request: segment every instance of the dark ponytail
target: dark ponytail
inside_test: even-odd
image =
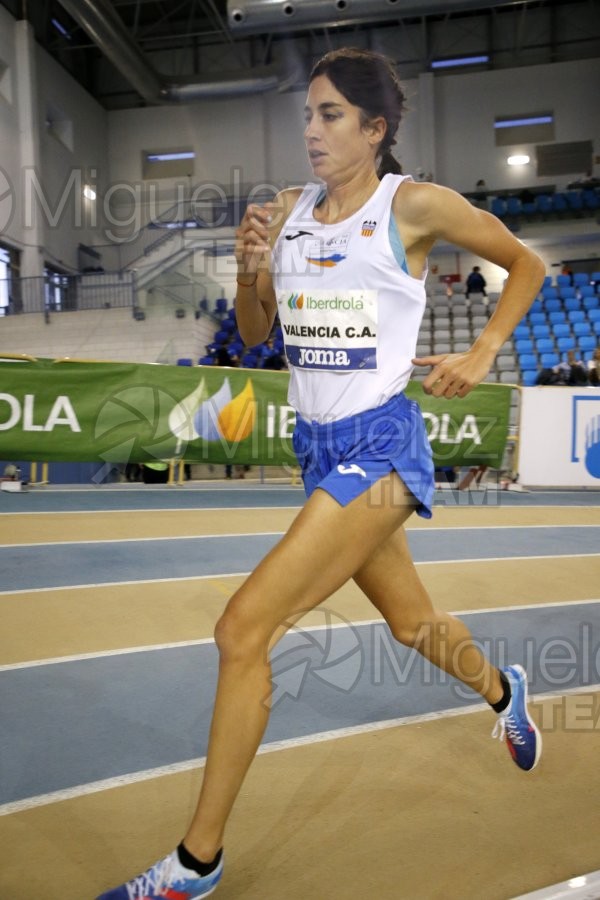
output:
[[[377,173],[380,180],[387,174],[403,174],[401,164],[392,154],[390,150],[386,150],[381,156],[380,163],[378,167]]]
[[[395,136],[405,107],[405,97],[392,61],[380,54],[369,51],[352,48],[344,48],[328,53],[317,62],[311,73],[309,82],[324,74],[347,101],[361,110],[362,125],[366,125],[374,119],[381,117],[386,121],[386,133],[378,149],[380,160],[378,174],[380,179],[387,173],[402,174],[402,168],[391,152],[391,148],[396,144]]]

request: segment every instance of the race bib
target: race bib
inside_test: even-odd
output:
[[[277,296],[278,310],[284,338],[286,351],[290,364],[298,368],[335,371],[377,370],[377,290],[334,290],[315,290],[293,293],[278,291]]]

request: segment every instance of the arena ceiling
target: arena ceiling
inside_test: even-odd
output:
[[[505,68],[600,56],[600,0],[506,0],[497,3],[483,0],[117,0],[115,0],[0,0],[13,17],[29,19],[39,44],[108,110],[273,89],[292,89],[304,86],[306,75],[315,58],[328,49],[343,45],[362,46],[386,52],[396,60],[401,76],[408,79],[431,69],[431,61],[473,55],[488,56],[480,68]]]

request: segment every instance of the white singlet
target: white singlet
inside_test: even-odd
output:
[[[381,405],[404,389],[411,374],[419,330],[425,306],[425,270],[419,279],[409,276],[403,247],[392,212],[392,199],[405,176],[387,174],[367,202],[349,218],[334,224],[323,224],[314,219],[313,210],[324,190],[321,184],[306,185],[276,241],[273,252],[273,275],[278,309],[290,370],[289,402],[304,419],[321,423],[337,420]]]

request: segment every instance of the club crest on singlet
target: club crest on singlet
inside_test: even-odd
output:
[[[278,311],[283,332],[287,356],[291,365],[297,368],[336,371],[377,370],[377,322],[378,310],[376,290],[312,290],[300,292],[277,292]]]

